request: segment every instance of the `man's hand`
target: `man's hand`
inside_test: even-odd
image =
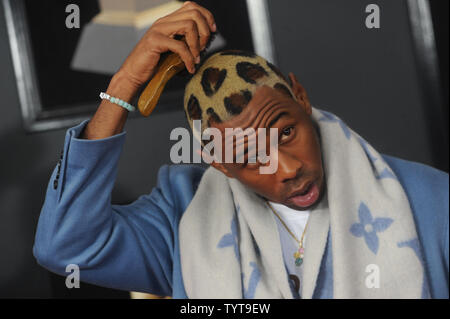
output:
[[[113,77],[106,92],[110,95],[128,102],[132,100],[142,85],[146,83],[153,75],[162,54],[169,51],[177,53],[184,62],[188,71],[194,74],[195,70],[195,64],[200,62],[200,53],[205,47],[208,42],[211,33],[216,31],[215,21],[211,12],[195,3],[188,1],[178,10],[158,20],[152,25],[127,58],[119,70]],[[121,107],[104,100],[82,134],[83,139],[102,139],[120,133],[123,129],[127,116],[127,111]],[[184,36],[184,41],[175,39],[176,35]]]
[[[119,72],[123,73],[138,87],[147,82],[153,74],[162,53],[169,51],[177,53],[183,60],[189,72],[195,73],[195,64],[200,62],[199,57],[200,52],[204,49],[210,37],[210,33],[216,31],[215,21],[213,15],[206,9],[192,2],[185,2],[183,7],[169,15],[157,20],[147,32],[131,53],[122,66]],[[175,40],[174,35],[181,35],[185,37],[185,41]]]

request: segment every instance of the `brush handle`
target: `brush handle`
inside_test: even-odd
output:
[[[148,117],[152,112],[156,106],[165,87],[168,81],[174,76],[185,68],[184,62],[181,59],[178,54],[174,53],[170,53],[164,60],[159,62],[158,68],[156,72],[143,92],[140,97],[138,103],[138,108],[143,116]]]

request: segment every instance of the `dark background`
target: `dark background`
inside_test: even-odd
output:
[[[53,118],[51,111],[58,110],[65,110],[66,114],[72,114],[78,112],[82,114],[95,111],[99,93],[99,88],[107,88],[111,76],[95,73],[72,70],[71,63],[82,33],[83,27],[88,23],[100,12],[99,3],[94,0],[24,0],[25,15],[27,19],[33,54],[33,62],[35,66],[39,93],[43,110],[47,112],[46,117]],[[216,18],[221,34],[227,40],[227,45],[221,49],[240,48],[251,52],[253,48],[245,1],[237,0],[220,1],[208,0],[201,0],[201,4],[213,12],[217,12]],[[80,8],[80,29],[69,29],[64,27],[67,15],[64,8],[75,2]],[[173,92],[182,98],[185,81],[185,77],[177,75],[166,87],[164,93]],[[173,110],[173,106],[169,105],[155,110],[159,113]],[[90,105],[84,108],[79,105]],[[64,90],[60,87],[64,82]],[[165,101],[165,93],[161,100]],[[232,20],[228,19],[229,16],[233,16]]]
[[[83,26],[99,13],[99,5],[97,1],[85,0],[78,1],[64,0],[60,1],[48,0],[25,0],[25,5],[27,20],[30,33],[31,43],[42,105],[45,110],[50,110],[63,107],[73,107],[77,105],[94,101],[98,96],[97,87],[107,87],[109,80],[109,76],[92,73],[74,71],[70,69],[70,64],[77,46]],[[71,3],[76,3],[80,9],[80,29],[69,29],[64,27],[67,14],[64,9]],[[66,85],[63,91],[61,88],[61,81]],[[46,18],[42,19],[43,14]]]
[[[430,121],[434,113],[448,114],[448,0],[432,0],[431,2],[440,61],[442,98],[444,102],[439,109],[430,108],[425,93],[410,27],[406,1],[318,0],[269,0],[269,6],[274,37],[277,63],[284,72],[293,71],[307,90],[314,106],[332,111],[343,119],[378,150],[382,152],[448,170],[448,118],[444,118],[442,128],[446,135],[439,139],[432,134],[434,126],[442,124]],[[0,297],[57,297],[61,298],[88,297],[127,297],[127,293],[96,287],[82,283],[80,289],[65,289],[64,278],[51,274],[36,264],[32,251],[35,230],[49,177],[58,160],[63,145],[65,130],[31,134],[26,134],[23,128],[3,9],[0,4],[0,94],[1,98],[0,139]],[[163,163],[170,163],[169,154],[170,147],[169,134],[173,127],[187,127],[180,100],[179,111],[156,114],[147,119],[139,118],[130,120],[127,125],[127,141],[121,159],[118,177],[112,200],[116,203],[130,202],[141,194],[150,192],[155,183],[157,170]],[[381,9],[381,29],[365,29],[365,5],[377,3]],[[245,11],[245,5],[232,6],[229,1],[211,1],[206,5],[214,11],[228,9],[230,22]],[[61,91],[70,84],[59,80]],[[249,31],[237,29],[227,36]]]

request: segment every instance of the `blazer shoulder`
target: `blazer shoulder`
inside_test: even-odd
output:
[[[383,155],[384,158],[395,173],[405,188],[414,190],[421,191],[425,194],[429,194],[435,196],[445,196],[448,200],[449,184],[449,174],[445,172],[424,164],[397,158],[391,156]]]
[[[448,212],[449,206],[449,175],[444,172],[426,165],[387,156],[384,156],[387,162],[396,174],[406,193],[415,217],[417,227],[423,238],[436,238],[436,242],[443,242],[448,241],[448,232],[449,216]]]
[[[448,215],[449,203],[449,175],[444,172],[426,165],[391,157],[385,157],[388,163],[395,173],[407,195],[417,221],[422,224],[431,226],[435,230],[440,229],[448,224],[449,214]]]

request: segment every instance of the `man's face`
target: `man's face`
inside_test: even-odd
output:
[[[242,163],[224,163],[214,166],[230,177],[235,178],[261,196],[270,201],[282,204],[291,208],[298,210],[308,209],[318,203],[323,192],[324,184],[324,177],[319,139],[310,117],[311,111],[309,103],[298,102],[277,90],[266,86],[257,89],[247,107],[239,115],[224,123],[213,125],[224,134],[226,128],[252,128],[256,131],[260,128],[278,128],[278,168],[274,174],[261,174],[259,168],[261,163],[248,163],[248,158]]]

